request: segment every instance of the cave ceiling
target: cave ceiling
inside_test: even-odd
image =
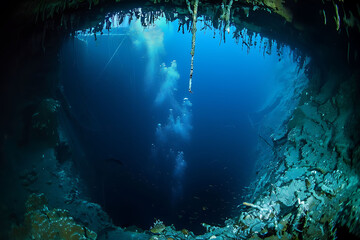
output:
[[[260,33],[262,37],[277,41],[277,43],[289,45],[293,49],[300,50],[303,54],[311,57],[321,63],[336,65],[345,64],[355,69],[358,64],[358,56],[360,25],[359,21],[360,11],[360,4],[355,1],[337,0],[237,0],[229,0],[219,1],[213,0],[201,0],[198,7],[198,17],[201,16],[210,23],[213,29],[225,30],[227,21],[238,30],[234,32],[232,36],[228,35],[227,38],[239,38],[239,30],[246,28],[249,34]],[[186,0],[139,0],[135,1],[129,0],[37,0],[33,1],[25,0],[15,2],[9,11],[10,15],[10,28],[20,30],[25,33],[37,31],[44,35],[71,34],[78,30],[92,29],[94,33],[101,32],[107,18],[114,14],[126,15],[135,18],[145,18],[154,19],[159,16],[164,16],[170,21],[177,19],[184,20],[191,19]],[[43,42],[45,37],[41,36]],[[230,12],[227,16],[226,11]]]

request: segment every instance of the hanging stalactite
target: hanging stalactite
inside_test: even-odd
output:
[[[226,24],[225,25],[225,29],[229,34],[230,30],[230,19],[231,9],[233,2],[233,0],[230,0],[228,5],[225,8],[224,6],[223,12],[224,10],[223,15],[223,20],[224,20]]]
[[[195,0],[194,7],[193,11],[191,8],[191,5],[189,1],[190,0],[186,0],[186,1],[188,8],[189,11],[193,18],[192,31],[192,46],[190,54],[191,54],[191,65],[189,83],[189,92],[192,93],[192,81],[194,65],[194,60],[195,46],[196,34],[197,28],[196,30],[197,14],[199,0]]]

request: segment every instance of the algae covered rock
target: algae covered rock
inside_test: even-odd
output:
[[[150,231],[155,234],[159,234],[164,231],[166,227],[164,223],[160,220],[159,219],[154,222],[154,226],[150,228]]]
[[[36,193],[30,195],[26,203],[26,211],[24,223],[19,226],[14,226],[10,233],[10,239],[21,240],[26,239],[41,240],[45,239],[52,240],[73,240],[90,239],[94,240],[97,238],[97,234],[87,228],[76,223],[67,210],[55,209],[49,210],[46,197],[42,194],[34,194]]]
[[[44,194],[31,194],[26,202],[25,206],[26,208],[27,213],[38,210],[47,209],[47,205],[48,203],[46,198]]]

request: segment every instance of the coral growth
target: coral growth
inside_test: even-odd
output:
[[[159,234],[164,231],[166,227],[164,223],[160,220],[159,219],[154,222],[154,226],[150,228],[150,231],[155,234]]]
[[[47,204],[47,200],[43,194],[31,194],[26,203],[26,209],[25,220],[22,225],[13,227],[10,233],[10,239],[21,240],[29,239],[38,240],[48,239],[49,240],[75,240],[90,239],[94,240],[97,238],[97,234],[87,228],[76,223],[67,210],[55,209],[49,210]]]

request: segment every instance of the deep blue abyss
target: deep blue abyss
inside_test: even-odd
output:
[[[68,133],[72,135],[72,147],[77,160],[75,164],[80,168],[94,201],[100,203],[117,225],[124,226],[136,225],[145,229],[152,225],[155,217],[178,228],[189,228],[194,231],[203,230],[199,223],[222,224],[225,218],[237,215],[237,205],[241,202],[243,186],[248,186],[255,173],[254,166],[258,153],[259,136],[256,122],[267,115],[265,109],[282,97],[282,91],[292,79],[288,72],[296,67],[296,62],[284,52],[281,60],[275,51],[264,55],[264,48],[258,35],[251,36],[260,44],[249,49],[241,43],[236,43],[231,34],[225,33],[226,44],[218,31],[208,29],[197,32],[192,95],[188,91],[190,64],[191,32],[178,33],[178,22],[166,23],[162,20],[155,25],[144,29],[137,21],[127,26],[123,25],[104,32],[95,39],[94,35],[81,34],[67,41],[61,52],[61,74],[62,90],[69,107],[67,120],[62,123]]]

